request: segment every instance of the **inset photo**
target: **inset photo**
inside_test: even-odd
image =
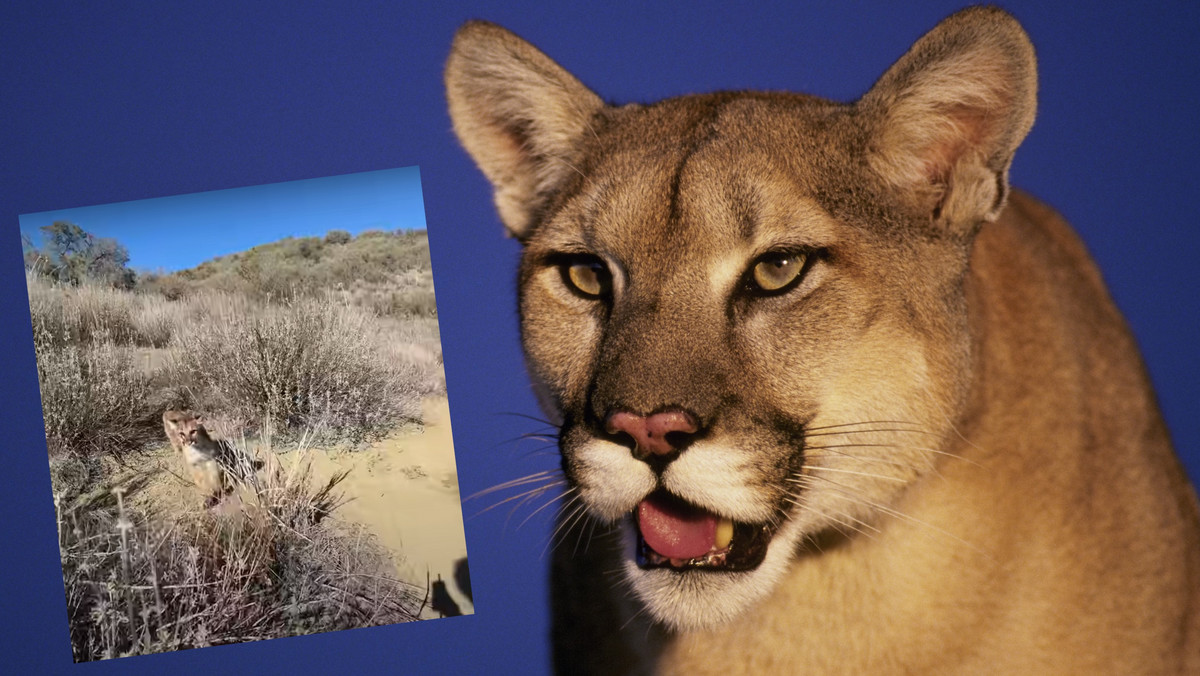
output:
[[[73,656],[79,662],[470,614],[473,608],[419,171],[412,167],[22,215],[20,226]]]

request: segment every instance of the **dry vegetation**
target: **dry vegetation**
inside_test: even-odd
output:
[[[168,275],[143,275],[139,281],[140,288],[157,291],[168,298],[175,299],[209,291],[232,292],[248,298],[279,300],[314,297],[324,300],[332,293],[340,300],[368,309],[377,316],[435,318],[436,314],[428,253],[427,236],[423,230],[398,233],[367,231],[354,238],[342,231],[332,231],[324,238],[290,238],[208,261],[195,268]]]
[[[243,507],[232,516],[215,514],[198,506],[162,515],[146,502],[128,498],[150,477],[133,471],[119,474],[84,494],[70,497],[60,484],[56,497],[59,536],[73,652],[76,662],[417,620],[425,601],[425,590],[396,580],[388,554],[363,530],[324,519],[336,505],[338,476],[324,485],[315,484],[302,462],[285,469],[277,463],[246,487]]]
[[[316,486],[306,474],[274,469],[245,489],[252,507],[233,519],[200,508],[166,513],[135,496],[148,477],[123,470],[130,455],[163,443],[160,415],[168,407],[193,408],[246,436],[273,428],[281,448],[312,441],[360,443],[420,417],[420,398],[445,391],[425,233],[365,233],[356,238],[335,231],[325,238],[287,239],[170,275],[143,275],[131,291],[104,285],[63,283],[33,269],[26,274],[60,532],[60,545],[76,661],[413,620],[424,595],[396,582],[385,553],[364,536],[323,517],[337,500],[337,485]]]

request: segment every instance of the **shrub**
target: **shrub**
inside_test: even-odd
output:
[[[129,292],[86,285],[75,287],[51,283],[39,277],[26,274],[47,444],[51,455],[72,454],[86,456],[102,453],[122,454],[138,448],[157,435],[153,414],[147,403],[150,388],[148,376],[136,367],[130,349],[116,343],[134,343],[138,332],[134,318],[139,299]]]
[[[402,420],[420,418],[420,389],[406,365],[389,363],[375,340],[371,318],[361,310],[306,300],[266,308],[250,316],[225,316],[200,330],[176,335],[176,354],[172,367],[176,381],[190,385],[204,408],[229,411],[237,416],[267,419],[283,428],[315,428],[323,434],[359,440],[380,435]]]
[[[344,230],[335,230],[337,229],[328,231],[325,237],[325,243],[331,245],[336,245],[345,244],[352,240],[350,233]]]
[[[320,258],[323,250],[323,243],[321,239],[314,237],[307,237],[296,240],[296,251],[302,258],[310,261],[314,261]]]
[[[130,292],[88,284],[77,286],[52,283],[34,274],[26,273],[28,296],[36,343],[58,345],[109,342],[120,344],[131,344],[135,339],[134,315],[137,307],[137,298]]]
[[[389,554],[363,533],[332,525],[324,516],[339,499],[334,491],[343,474],[323,485],[315,484],[303,462],[286,471],[276,463],[247,493],[240,512],[222,516],[203,509],[160,518],[124,498],[124,491],[136,491],[137,475],[113,482],[125,486],[110,492],[105,485],[79,498],[56,497],[60,548],[73,654],[76,662],[417,620],[426,591],[396,580]]]
[[[434,293],[432,288],[414,288],[403,292],[392,292],[392,314],[402,316],[437,317],[437,311]]]
[[[138,303],[133,319],[134,342],[138,345],[161,348],[167,346],[175,332],[184,328],[188,320],[188,307],[179,302],[172,302],[161,296],[137,296]]]
[[[177,300],[181,299],[188,294],[191,288],[185,280],[181,278],[173,276],[167,276],[162,278],[156,283],[156,287],[167,300]]]
[[[222,291],[210,291],[190,296],[186,302],[187,313],[191,323],[197,328],[211,322],[226,322],[249,316],[262,311],[263,306],[242,294]]]
[[[111,453],[118,456],[141,447],[160,433],[155,422],[155,414],[148,403],[150,391],[148,376],[135,367],[130,351],[109,343],[86,345],[61,345],[37,343],[37,361],[47,444],[51,454],[71,453],[84,455]]]

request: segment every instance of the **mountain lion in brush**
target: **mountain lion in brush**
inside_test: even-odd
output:
[[[163,413],[164,430],[173,448],[182,457],[184,464],[196,486],[205,497],[205,505],[209,507],[215,506],[232,487],[227,480],[226,473],[222,465],[230,454],[226,443],[214,441],[204,428],[202,418],[190,412],[169,410]]]
[[[924,36],[858,101],[845,105],[806,95],[744,92],[688,96],[646,105],[609,106],[541,52],[500,27],[468,22],[456,35],[445,73],[454,131],[492,184],[501,220],[524,247],[518,279],[524,353],[543,407],[557,420],[567,502],[602,529],[584,548],[559,547],[553,566],[555,660],[559,670],[697,674],[1200,673],[1200,528],[1196,497],[1173,453],[1133,339],[1080,240],[1054,211],[1007,185],[1009,162],[1035,119],[1035,52],[1015,19],[995,8],[973,8],[953,15]]]

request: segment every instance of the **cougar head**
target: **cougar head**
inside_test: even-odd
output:
[[[445,72],[454,130],[494,187],[499,217],[524,247],[519,276],[519,305],[526,362],[546,412],[561,422],[559,445],[570,489],[595,520],[617,525],[624,534],[624,577],[656,619],[679,630],[728,622],[763,597],[808,551],[805,542],[831,532],[867,530],[937,464],[970,382],[971,344],[966,327],[963,283],[973,235],[1004,205],[1009,161],[1033,122],[1036,82],[1033,51],[1022,29],[1002,10],[977,8],[954,14],[921,39],[857,102],[843,104],[799,94],[721,93],[675,98],[648,105],[610,106],[541,52],[502,28],[476,21],[459,30]]]

